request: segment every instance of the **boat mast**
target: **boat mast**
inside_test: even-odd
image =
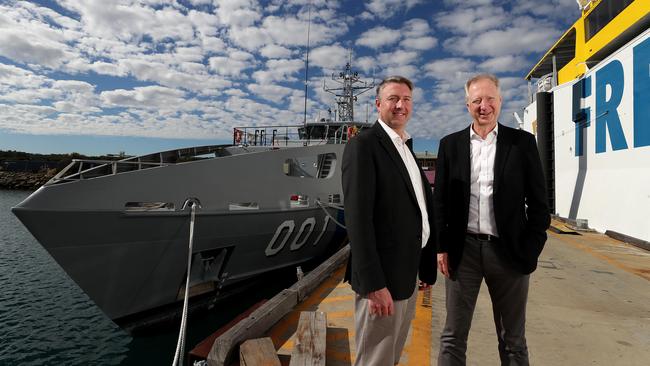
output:
[[[330,88],[323,81],[323,88],[325,91],[335,95],[337,107],[338,121],[345,122],[354,122],[354,102],[357,101],[357,96],[375,87],[374,82],[369,83],[365,81],[362,81],[357,72],[353,72],[351,66],[351,60],[352,56],[350,51],[349,61],[346,65],[345,71],[339,73],[338,78],[332,73],[332,80],[339,84],[341,86]]]
[[[308,68],[309,62],[310,40],[310,36],[311,14],[311,0],[308,7],[308,22],[307,41],[307,45],[305,63],[305,83],[304,81],[305,86],[304,107],[304,118],[303,123],[306,124],[307,114],[307,110],[308,88]]]

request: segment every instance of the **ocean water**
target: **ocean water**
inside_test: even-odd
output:
[[[172,365],[179,328],[173,325],[157,329],[144,335],[132,336],[109,320],[65,273],[9,210],[28,196],[30,192],[0,190],[0,365],[40,366],[45,365]],[[187,331],[186,351],[234,317],[261,299],[271,297],[274,293],[290,284],[286,277],[282,283],[277,281],[271,286],[266,286],[264,292],[248,293],[245,298],[231,299],[210,311],[190,316]]]
[[[26,198],[29,192],[0,190],[0,283],[2,288],[0,295],[0,365],[75,365],[80,364],[119,365],[126,361],[132,338],[108,319],[68,277],[11,212],[10,208]]]

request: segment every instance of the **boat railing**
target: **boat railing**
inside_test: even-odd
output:
[[[554,81],[555,77],[554,73],[548,73],[539,78],[536,83],[537,85],[537,92],[547,92],[551,90],[554,86],[556,86]]]
[[[254,146],[277,147],[292,147],[314,145],[327,143],[326,139],[322,138],[311,138],[301,131],[305,125],[273,125],[271,126],[257,126],[233,127],[233,145],[240,146]]]
[[[303,125],[281,125],[273,126],[233,127],[233,145],[242,146],[286,147],[309,146],[327,144],[343,144],[347,142],[350,137],[367,124],[359,122],[341,122],[337,123],[310,123]]]
[[[73,159],[71,163],[55,176],[51,180],[52,183],[66,181],[87,179],[107,175],[113,175],[121,172],[144,169],[156,166],[161,166],[168,165],[170,163],[138,161],[118,161],[102,160],[80,159]]]
[[[146,155],[129,157],[118,160],[86,159],[74,159],[63,169],[46,183],[46,185],[94,178],[103,176],[112,175],[133,171],[165,166],[198,159],[209,154],[218,155],[226,147],[231,145],[208,145],[165,151]]]

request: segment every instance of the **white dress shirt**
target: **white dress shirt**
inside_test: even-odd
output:
[[[470,178],[470,192],[468,226],[467,231],[472,233],[483,234],[489,234],[494,236],[498,236],[497,228],[494,213],[493,197],[494,167],[498,129],[498,123],[495,128],[489,132],[485,139],[474,132],[472,126],[470,126],[470,141],[471,145],[470,154],[471,169]]]
[[[426,245],[430,235],[430,230],[422,177],[416,162],[409,148],[406,143],[411,137],[406,131],[404,132],[406,137],[404,140],[392,129],[382,121],[378,120],[380,124],[389,136],[404,163],[407,170],[414,190],[419,208],[421,212],[422,222],[422,248]]]

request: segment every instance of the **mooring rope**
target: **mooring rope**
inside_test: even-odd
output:
[[[344,225],[338,221],[328,212],[326,208],[333,208],[342,211],[344,211],[344,207],[341,205],[339,205],[331,203],[326,203],[319,201],[321,200],[316,200],[316,202],[323,210],[328,217],[332,220],[339,226],[344,229],[347,229],[345,225]]]
[[[187,263],[187,274],[186,278],[182,316],[177,346],[173,362],[173,366],[183,365],[183,361],[185,344],[185,340],[187,321],[189,290],[192,256],[195,219],[196,206],[201,207],[200,202],[197,198],[189,198],[184,202],[182,210],[189,206],[191,210],[190,219],[189,242],[189,247]]]

